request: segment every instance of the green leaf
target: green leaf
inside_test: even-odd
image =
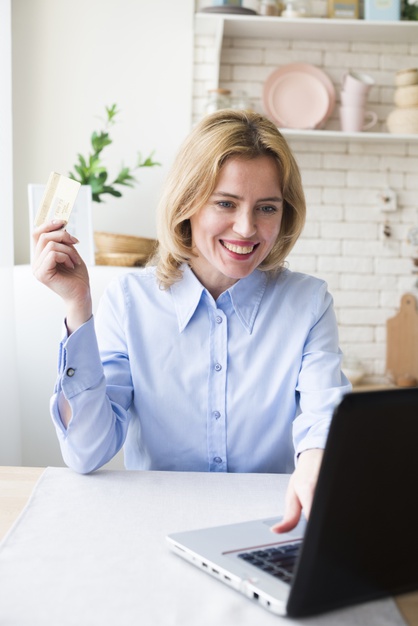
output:
[[[110,106],[105,106],[106,118],[104,125],[104,129],[92,133],[90,139],[93,152],[86,157],[78,153],[77,160],[73,167],[75,174],[71,170],[69,177],[83,184],[91,185],[92,189],[92,197],[95,202],[102,202],[102,195],[107,194],[117,197],[121,197],[122,193],[113,186],[118,185],[134,187],[138,182],[133,173],[136,170],[143,167],[151,167],[161,165],[159,162],[154,161],[153,152],[143,161],[139,152],[137,162],[134,168],[122,167],[114,181],[109,185],[105,185],[108,178],[108,172],[106,167],[101,160],[101,154],[102,150],[113,143],[107,129],[115,123],[115,119],[119,112],[116,102]]]
[[[91,178],[89,184],[91,185],[92,191],[93,194],[98,193],[103,193],[104,186],[102,182],[98,179],[96,178]]]
[[[77,165],[75,165],[74,168],[78,174],[81,179],[84,180],[85,176],[85,169]]]
[[[133,187],[133,183],[137,182],[135,178],[131,173],[131,169],[127,167],[123,167],[120,171],[118,175],[112,184],[119,184],[128,186]]]
[[[91,144],[96,154],[100,153],[104,148],[112,143],[108,133],[102,131],[99,135],[94,131],[91,137]]]
[[[115,183],[113,184],[118,184],[129,187],[134,188],[135,186],[135,184],[133,183],[137,182],[136,179],[133,179],[134,182],[130,182],[126,180],[124,181],[113,182]]]
[[[154,152],[152,152],[143,162],[142,159],[141,153],[138,153],[137,168],[146,167],[160,166],[162,164],[158,162],[157,162],[152,159]]]
[[[112,187],[108,186],[103,188],[103,193],[107,193],[115,197],[120,197],[122,196],[121,192],[120,192]]]
[[[76,156],[78,156],[79,162],[83,168],[86,168],[87,166],[86,161],[83,156],[80,153]]]
[[[110,123],[114,123],[114,119],[119,112],[117,109],[117,105],[115,104],[114,104],[109,107],[105,107],[107,115],[107,121]]]

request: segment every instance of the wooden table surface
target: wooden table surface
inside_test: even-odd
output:
[[[26,504],[33,489],[37,481],[43,472],[45,468],[13,467],[0,467],[0,542],[21,512]]]
[[[44,471],[44,468],[22,467],[10,467],[0,466],[0,542],[16,520],[26,504],[36,483]],[[418,626],[418,592],[415,592],[395,597],[396,603],[405,620],[409,626]]]

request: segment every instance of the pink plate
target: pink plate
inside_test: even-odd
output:
[[[263,102],[266,113],[282,128],[311,129],[320,128],[330,116],[334,108],[336,98],[334,86],[328,76],[320,69],[310,64],[296,63],[283,66],[274,71],[265,82],[263,90]]]

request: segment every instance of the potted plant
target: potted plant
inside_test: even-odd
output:
[[[79,182],[83,185],[90,185],[92,192],[92,200],[99,203],[103,202],[103,198],[106,194],[116,197],[121,197],[122,193],[118,187],[133,187],[139,182],[134,174],[140,168],[159,166],[161,164],[153,159],[153,151],[145,160],[139,152],[137,161],[133,168],[122,165],[116,177],[110,178],[107,168],[102,160],[102,153],[105,148],[113,143],[110,134],[110,129],[115,123],[115,119],[119,112],[115,103],[109,107],[105,106],[106,116],[104,128],[98,132],[94,131],[90,137],[91,152],[85,157],[79,153],[69,177]],[[136,265],[143,264],[152,253],[156,243],[154,239],[101,232],[95,232],[94,237],[96,249],[96,263],[101,264]]]
[[[404,20],[418,20],[418,0],[403,0],[401,4],[402,9],[401,12],[401,18]]]

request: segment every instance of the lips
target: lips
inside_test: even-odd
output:
[[[254,244],[249,242],[245,245],[240,244],[221,240],[221,244],[228,250],[236,254],[243,255],[247,255],[253,252],[253,250],[260,244]]]

